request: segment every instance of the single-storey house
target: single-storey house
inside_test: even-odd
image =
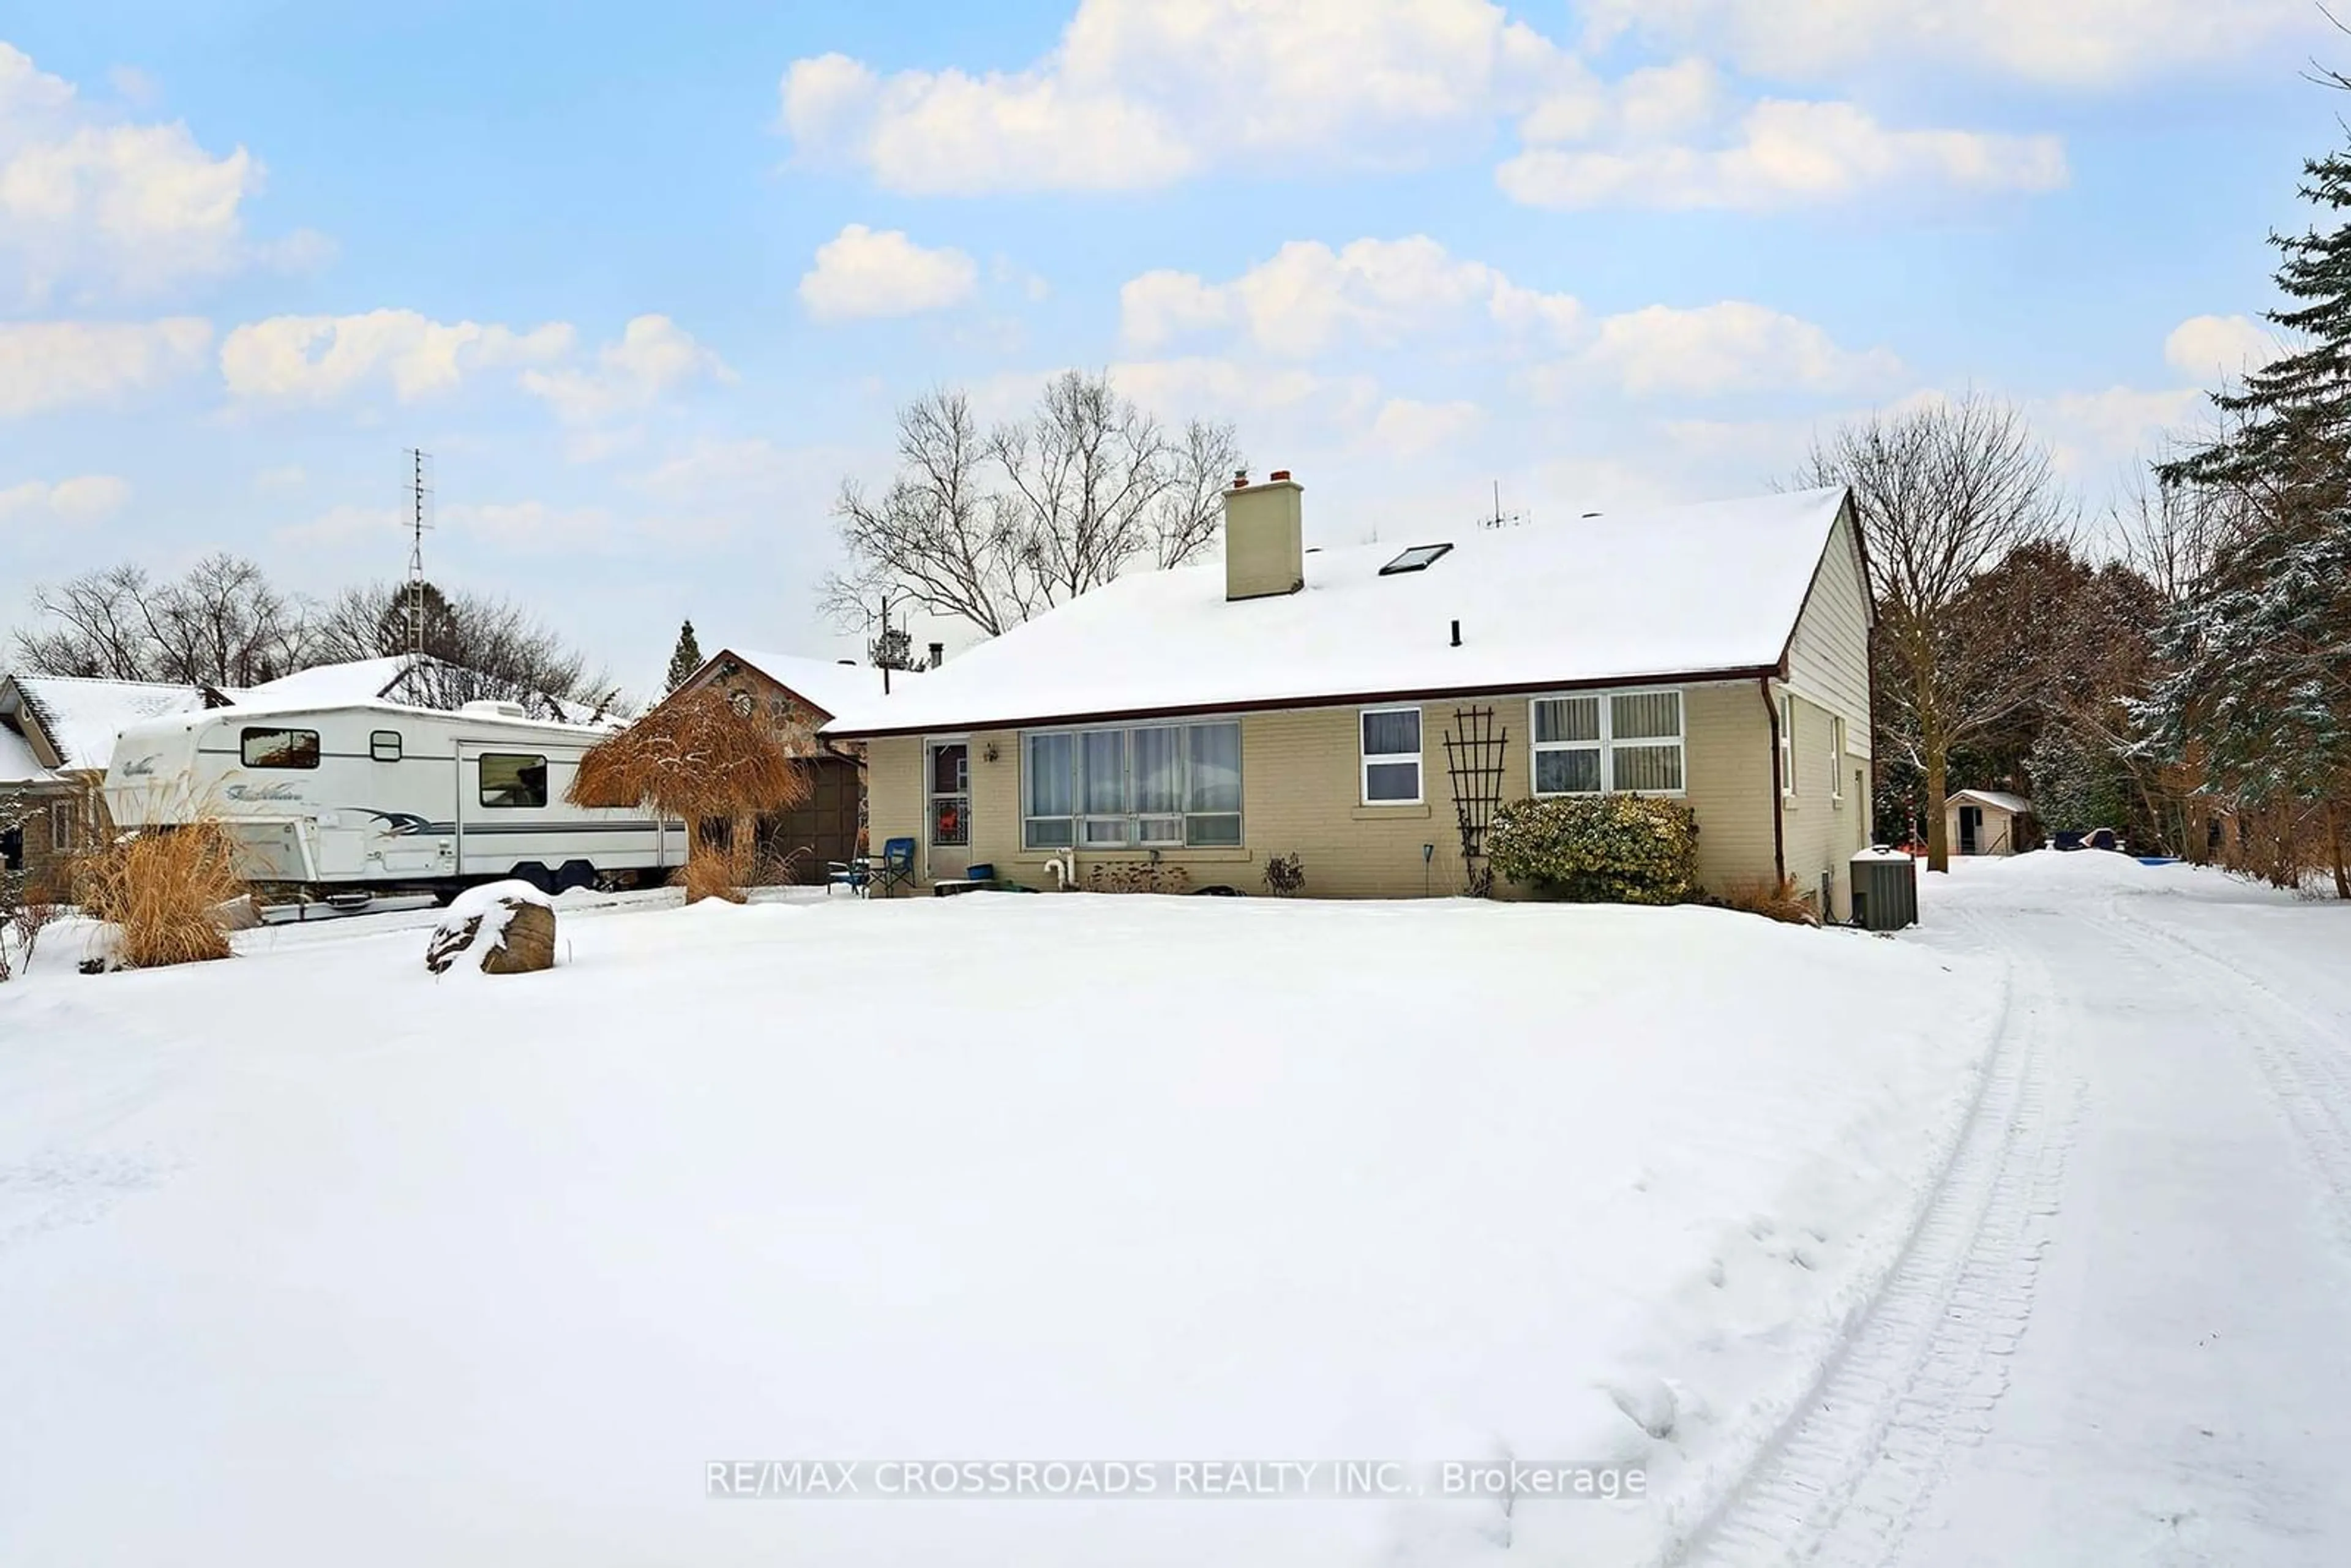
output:
[[[0,797],[18,802],[7,814],[17,821],[0,824],[0,868],[21,873],[35,890],[59,899],[68,896],[67,858],[107,830],[100,787],[119,732],[129,724],[207,706],[207,694],[196,686],[25,674],[0,678]]]
[[[1968,856],[2012,854],[2032,846],[2027,838],[2032,809],[2031,801],[2014,794],[1993,790],[1962,789],[1946,797],[1947,841],[1953,853]]]
[[[1308,895],[1392,897],[1457,894],[1473,884],[1463,822],[1524,796],[1632,791],[1685,800],[1698,817],[1700,877],[1712,891],[1787,875],[1837,919],[1850,913],[1849,858],[1868,842],[1871,741],[1867,639],[1873,615],[1861,535],[1846,492],[1825,488],[1712,505],[1626,510],[1514,528],[1445,528],[1379,546],[1307,549],[1301,486],[1280,472],[1227,490],[1224,560],[1115,580],[971,651],[888,697],[873,696],[833,720],[827,736],[866,743],[871,841],[917,839],[922,881],[953,880],[978,862],[1025,885],[1093,884],[1092,868],[1184,867],[1187,883],[1259,891],[1269,858],[1299,855]]]
[[[891,689],[902,690],[924,674],[903,670],[888,672],[857,663],[726,647],[708,659],[664,700],[714,685],[727,691],[738,713],[761,716],[812,740],[800,748],[815,786],[810,802],[796,810],[759,818],[758,854],[768,864],[789,865],[797,881],[823,882],[828,863],[855,857],[864,823],[864,754],[858,745],[812,738],[838,713]],[[725,832],[725,824],[712,823],[705,830],[715,835]]]

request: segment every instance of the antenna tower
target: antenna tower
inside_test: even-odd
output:
[[[433,492],[431,455],[420,449],[404,449],[403,455],[408,460],[408,484],[412,547],[408,565],[407,591],[410,627],[409,650],[413,659],[421,658],[423,649],[424,591],[426,585],[423,558],[423,534],[432,527],[430,517]]]

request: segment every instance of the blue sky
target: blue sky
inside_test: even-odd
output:
[[[166,571],[211,548],[248,552],[306,592],[400,571],[401,447],[436,454],[435,577],[523,598],[643,690],[685,614],[715,643],[841,650],[815,607],[841,479],[885,477],[894,404],[940,383],[1008,414],[1056,368],[1104,367],[1155,413],[1231,419],[1254,465],[1292,467],[1308,487],[1309,532],[1334,543],[1458,527],[1490,493],[1542,518],[1645,497],[1700,497],[1758,489],[1796,465],[1809,434],[1851,413],[1974,385],[2022,400],[2093,507],[2218,378],[2266,350],[2267,229],[2304,222],[2292,196],[2299,160],[2337,142],[2345,101],[2298,74],[2351,50],[2305,0],[1600,0],[1500,7],[1484,0],[1090,0],[960,7],[885,0],[760,6],[131,5],[22,7],[0,33],[0,629],[23,617],[29,584],[130,558]]]

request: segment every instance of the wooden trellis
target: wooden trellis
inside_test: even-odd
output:
[[[1502,799],[1508,737],[1507,727],[1496,729],[1494,709],[1480,706],[1457,710],[1445,739],[1449,776],[1461,840],[1462,858],[1471,896],[1490,896],[1494,874],[1485,854],[1485,838]]]

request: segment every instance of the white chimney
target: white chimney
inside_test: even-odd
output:
[[[1263,484],[1249,485],[1245,470],[1237,473],[1232,486],[1223,492],[1226,523],[1226,557],[1228,601],[1287,594],[1303,587],[1302,489],[1286,470],[1275,470]]]

